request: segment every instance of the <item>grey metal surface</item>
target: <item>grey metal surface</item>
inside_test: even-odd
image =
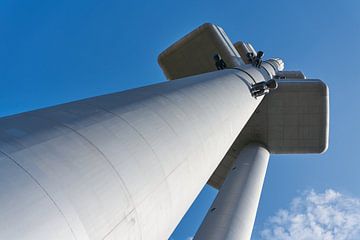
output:
[[[306,76],[300,71],[278,71],[276,74],[275,79],[306,79]]]
[[[61,239],[107,239],[141,239],[152,240],[167,239],[218,165],[262,99],[255,99],[250,94],[246,74],[235,70],[224,70],[127,91],[101,96],[7,117],[0,119],[0,239],[34,239],[38,240]],[[250,69],[257,81],[262,81],[263,77],[257,69]]]
[[[267,95],[252,116],[210,179],[209,184],[218,189],[223,182],[234,161],[242,148],[251,142],[258,142],[266,146],[269,151],[274,154],[319,153],[325,152],[328,146],[329,126],[329,103],[328,88],[321,80],[309,79],[303,80],[289,79],[279,81],[279,88]]]
[[[256,51],[255,50],[252,46],[251,44],[242,42],[243,41],[239,41],[239,42],[234,43],[234,46],[238,52],[241,58],[245,64],[251,64],[251,60],[250,62],[248,55],[251,54],[256,55]]]
[[[226,63],[228,67],[234,67],[239,66],[242,62],[239,54],[226,34],[221,27],[208,23],[202,25],[179,40],[160,54],[158,58],[158,62],[168,80],[173,80],[184,77],[215,71],[217,70],[214,59],[213,58],[215,54],[219,54]]]
[[[266,96],[261,104],[257,109],[210,178],[208,183],[214,187],[222,190],[225,186],[221,187],[228,175],[232,173],[230,169],[239,154],[245,146],[252,142],[263,144],[271,153],[320,153],[326,151],[328,145],[329,107],[328,90],[326,85],[321,80],[305,80],[305,75],[299,71],[284,71],[284,62],[280,59],[271,59],[264,61],[255,58],[249,58],[249,54],[256,56],[258,52],[248,43],[238,42],[233,45],[221,28],[212,24],[205,24],[189,34],[164,51],[159,57],[159,63],[168,79],[173,80],[180,77],[215,71],[217,67],[221,68],[225,65],[216,65],[213,58],[214,54],[219,54],[227,64],[226,68],[234,68],[250,85],[258,82],[257,79],[279,79],[279,88]],[[228,226],[215,217],[208,215],[211,223],[200,229],[200,233],[195,239],[249,239],[255,214],[262,184],[261,182],[260,190],[254,195],[256,206],[246,200],[240,200],[246,203],[238,214],[243,217],[241,225],[251,224],[243,232],[236,231],[232,225]],[[228,213],[238,206],[232,204],[229,208],[225,207]],[[218,198],[232,198],[231,193],[227,193]],[[247,197],[238,195],[237,198],[242,199]],[[241,188],[245,187],[239,182]],[[261,174],[265,174],[265,168]],[[235,182],[232,188],[236,188]],[[253,186],[249,186],[249,192]],[[243,169],[245,176],[247,172]],[[254,68],[253,65],[260,68]],[[243,176],[238,178],[247,178]]]
[[[255,219],[263,183],[265,176],[270,153],[261,145],[254,143],[245,147],[238,155],[235,162],[224,183],[221,187],[217,196],[210,208],[204,220],[194,238],[194,240],[250,240]]]
[[[219,234],[227,232],[228,237],[237,232],[234,225],[248,230],[252,226],[262,183],[261,174],[265,173],[266,166],[255,159],[268,159],[268,152],[259,146],[251,146],[241,151],[251,141],[262,142],[272,153],[318,152],[326,150],[328,133],[328,99],[326,86],[320,82],[321,95],[314,85],[305,92],[292,88],[294,82],[287,80],[258,107],[263,97],[253,98],[250,93],[251,84],[270,79],[285,67],[281,59],[265,60],[260,68],[241,64],[240,56],[222,29],[214,24],[205,24],[176,43],[159,56],[159,62],[167,78],[179,80],[92,98],[7,117],[0,119],[0,239],[81,239],[88,240],[143,239],[150,240],[167,239],[207,181],[215,187],[220,187],[237,155],[252,156],[255,160],[254,164],[248,162],[240,166],[242,174],[230,174],[229,178],[244,179],[241,183],[242,195],[235,187],[235,180],[231,180],[221,188],[231,193],[219,195],[218,199],[240,199],[241,205],[230,201],[220,219],[232,223],[220,229]],[[216,71],[213,55],[219,53],[231,69]],[[244,216],[243,220],[239,221],[226,217],[230,209],[235,207],[235,216]],[[241,235],[245,240],[252,231],[245,230]],[[309,83],[299,82],[302,88]],[[178,79],[195,74],[201,75]],[[297,73],[286,76],[301,76]],[[300,123],[294,128],[294,122]]]

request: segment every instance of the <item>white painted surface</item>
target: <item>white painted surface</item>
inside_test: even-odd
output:
[[[156,240],[167,239],[192,203],[260,102],[262,98],[255,99],[251,96],[248,88],[236,70],[224,70],[170,82],[163,83],[128,91],[88,99],[44,109],[20,114],[0,119],[0,239],[82,239],[137,239]],[[257,81],[263,81],[262,75],[257,74]]]
[[[158,58],[158,62],[168,80],[174,80],[188,76],[191,76],[214,71],[218,71],[214,59],[214,54],[219,54],[228,67],[236,67],[241,65],[242,61],[239,54],[229,38],[222,28],[216,25],[208,23],[205,23],[177,41],[161,53]]]
[[[257,144],[250,144],[241,151],[227,177],[203,222],[194,238],[196,240],[250,240],[256,214],[270,154],[265,148]]]
[[[321,153],[325,152],[328,147],[329,133],[329,90],[325,83],[317,79],[286,79],[282,80],[278,80],[279,87],[266,96],[251,117],[207,183],[219,190],[239,153],[248,143],[255,142],[263,144],[271,154],[292,154]]]

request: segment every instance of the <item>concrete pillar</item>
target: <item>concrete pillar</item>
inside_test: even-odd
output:
[[[250,95],[248,80],[264,81],[264,77],[257,68],[247,67],[248,74],[237,70],[223,70],[117,93],[100,96],[7,117],[0,119],[0,239],[65,239],[88,240],[138,239],[155,240],[167,239],[197,196],[261,101],[262,97],[256,99]]]
[[[246,240],[250,239],[255,219],[268,161],[270,155],[266,148],[258,144],[250,144],[243,149],[237,158],[218,194],[197,233],[194,240]]]

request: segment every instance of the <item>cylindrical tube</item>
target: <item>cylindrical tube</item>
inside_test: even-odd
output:
[[[260,102],[261,98],[256,99],[251,96],[248,85],[244,79],[247,75],[236,70],[223,70],[118,93],[101,96],[7,117],[0,119],[0,239],[81,239],[141,239],[152,240],[167,239],[201,190]],[[256,75],[256,81],[263,81],[262,75]]]
[[[266,148],[258,144],[250,144],[241,151],[227,177],[211,207],[197,233],[194,240],[248,240],[250,239],[255,219],[268,161],[270,155]]]

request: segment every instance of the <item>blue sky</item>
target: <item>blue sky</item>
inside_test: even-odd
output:
[[[360,109],[358,97],[360,85],[360,66],[358,59],[360,52],[360,2],[356,0],[330,1],[326,0],[234,1],[188,1],[114,1],[67,1],[30,1],[0,0],[0,82],[2,90],[0,96],[0,117],[12,114],[70,101],[164,81],[164,77],[157,63],[157,55],[169,45],[205,21],[221,25],[233,41],[242,40],[250,42],[257,48],[264,51],[266,57],[282,57],[288,70],[302,70],[307,76],[324,80],[330,87],[330,148],[324,155],[275,155],[271,157],[252,239],[263,239],[259,233],[269,226],[269,216],[275,216],[282,207],[291,211],[290,205],[294,198],[307,199],[312,190],[317,197],[327,198],[330,190],[349,199],[358,199],[360,195],[360,163],[357,151],[360,144]],[[184,240],[193,235],[217,191],[206,186],[172,236],[173,240]]]

